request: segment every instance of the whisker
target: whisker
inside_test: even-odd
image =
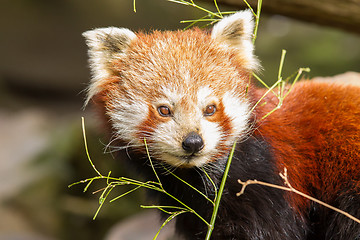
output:
[[[204,176],[203,171],[201,169],[197,168],[195,168],[195,173],[196,171],[199,175],[202,181],[204,187],[205,195],[208,196],[209,196],[208,191],[208,184],[207,184],[209,180],[208,180],[206,176]]]

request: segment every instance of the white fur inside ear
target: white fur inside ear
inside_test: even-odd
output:
[[[85,104],[86,105],[91,98],[99,92],[101,91],[101,86],[103,82],[107,78],[112,75],[111,64],[114,59],[123,57],[132,41],[137,37],[131,30],[124,28],[109,27],[107,28],[100,28],[88,31],[83,33],[83,35],[86,39],[86,42],[89,48],[89,61],[93,76],[91,83],[88,89],[88,93],[87,98]]]
[[[236,49],[239,55],[245,60],[247,65],[245,67],[251,70],[256,70],[259,66],[257,58],[254,55],[254,46],[252,42],[253,32],[254,28],[253,13],[249,10],[245,10],[236,13],[232,15],[225,17],[216,24],[213,28],[212,32],[211,37],[218,42],[223,44],[228,47]]]

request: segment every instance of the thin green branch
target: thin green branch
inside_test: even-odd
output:
[[[91,179],[86,186],[87,187],[85,187],[83,192],[86,192],[93,181],[95,179]]]
[[[284,48],[282,51],[279,67],[278,74],[278,80],[281,80],[282,78],[282,71],[284,63],[286,52],[286,51]]]
[[[254,35],[253,39],[253,43],[254,45],[257,37],[258,28],[260,20],[260,16],[262,4],[262,0],[258,0],[257,9],[256,19],[255,24]]]
[[[287,97],[287,96],[291,91],[293,89],[294,85],[299,79],[303,72],[310,72],[310,68],[300,68],[298,71],[298,72],[295,78],[293,83],[290,88],[284,96],[284,98]]]
[[[216,186],[214,182],[205,170],[204,168],[201,168],[203,172],[204,172],[206,176],[213,186],[214,188],[214,196],[215,194],[214,199],[214,201],[212,201],[215,206],[215,202],[213,202],[217,199],[217,195],[218,191]]]
[[[179,177],[175,174],[169,170],[164,166],[163,166],[166,171],[180,181],[191,188],[192,189],[198,193],[211,203],[214,205],[214,201],[213,201],[207,196],[202,192],[184,180]]]
[[[161,189],[160,193],[161,192],[167,195],[171,198],[173,199],[183,206],[190,212],[194,214],[206,224],[209,225],[209,223],[201,216],[194,210],[191,208],[186,204],[171,194],[166,191],[163,187],[161,183],[160,179],[153,165],[149,152],[146,140],[144,137],[144,142],[147,155],[151,165],[153,171],[157,179]],[[167,170],[168,172],[184,183],[185,183],[192,188],[197,190],[197,192],[202,193],[188,183],[177,176],[171,172],[172,171]],[[210,198],[209,201],[211,201]],[[166,169],[165,166],[164,168]]]
[[[218,18],[222,18],[222,16],[217,13],[215,13],[196,4],[192,1],[188,2],[184,0],[166,0],[170,2],[171,2],[185,5],[190,6],[205,12],[211,15],[212,16],[214,16]]]
[[[146,209],[156,209],[161,210],[161,211],[170,215],[171,215],[176,212],[172,212],[164,209],[173,209],[189,212],[188,209],[182,207],[170,206],[166,206],[150,205],[152,206],[146,205],[142,205],[139,207]]]
[[[256,74],[254,73],[252,74],[256,79],[257,80],[264,86],[268,89],[271,88]]]
[[[133,0],[133,10],[136,14],[137,11],[136,10],[136,0]]]
[[[247,5],[248,9],[250,9],[250,10],[256,18],[257,15],[254,11],[250,4],[245,0],[242,1]]]
[[[194,210],[187,205],[188,204],[183,203],[183,202],[172,195],[165,191],[164,192],[164,193],[179,203],[183,206],[189,211],[187,212],[190,212],[194,214],[208,226],[209,226],[209,223],[201,216]]]
[[[260,119],[262,120],[266,118],[273,113],[281,108],[281,107],[282,106],[278,105],[270,111],[264,116]]]
[[[196,24],[203,21],[203,19],[207,18],[209,16],[207,15],[199,19],[193,20],[188,20],[180,21],[180,23],[186,23],[183,21],[188,21],[188,23],[192,23],[190,24],[183,29],[186,30],[192,27]],[[205,20],[208,21],[208,20],[209,19]],[[213,19],[210,20],[213,21]]]
[[[279,80],[269,88],[262,96],[255,104],[251,109],[250,112],[253,112],[260,102],[271,92],[272,92],[272,90],[278,86],[281,80]]]
[[[158,181],[158,184],[159,182],[161,188],[163,189],[160,179],[157,174],[157,172],[156,172],[154,167],[150,156],[149,151],[146,140],[145,136],[143,140],[144,141],[146,152],[151,165],[153,171]]]
[[[219,19],[203,18],[199,19],[189,20],[183,20],[179,22],[182,23],[191,23],[195,24],[201,22],[209,22],[213,23],[219,21]]]
[[[294,85],[298,80],[303,72],[306,71],[310,71],[310,69],[308,68],[301,68],[299,69],[295,78],[288,91],[285,93],[286,88],[286,84],[289,80],[292,77],[289,77],[285,80],[283,80],[282,73],[285,60],[286,52],[286,50],[282,50],[278,72],[277,80],[269,89],[269,87],[265,82],[260,79],[260,77],[253,73],[253,76],[268,89],[255,104],[251,109],[251,112],[255,110],[255,109],[266,96],[271,92],[278,98],[278,103],[274,108],[261,118],[261,120],[265,119],[266,118],[279,109],[280,109],[285,99],[291,91]],[[277,93],[273,91],[276,87],[277,89]]]
[[[222,13],[219,8],[216,0],[214,0],[214,4],[217,10],[219,15],[220,15],[221,19],[223,17]]]
[[[119,196],[114,198],[111,200],[110,199],[110,203],[111,203],[131,193],[141,188],[142,187],[144,186],[138,186],[124,193]]]
[[[183,213],[185,213],[188,211],[179,211],[177,212],[176,212],[172,214],[165,220],[156,234],[153,239],[153,240],[157,239],[158,236],[160,232],[166,224],[167,224],[173,219],[179,215]]]
[[[160,208],[162,209],[167,208],[172,209],[183,210],[187,210],[186,208],[175,206],[168,206],[152,205],[141,205],[141,208],[148,209],[160,209]]]
[[[206,236],[205,240],[210,240],[211,235],[215,225],[215,222],[218,211],[220,204],[221,199],[225,185],[226,181],[228,175],[232,160],[233,156],[236,146],[236,141],[235,141],[232,148],[229,156],[227,162],[222,179],[217,197],[215,201],[215,205],[214,208]]]
[[[102,176],[98,170],[97,170],[90,157],[90,156],[87,143],[85,128],[85,124],[84,117],[80,118],[82,119],[82,127],[83,137],[85,148],[86,154],[89,161],[92,167],[99,176]]]
[[[105,202],[106,199],[112,190],[113,190],[114,186],[110,185],[108,185],[103,192],[99,199],[99,202],[100,204],[93,218],[93,220],[95,220],[97,216],[100,211],[100,210]],[[106,196],[105,194],[106,192]]]

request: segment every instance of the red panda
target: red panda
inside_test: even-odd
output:
[[[212,32],[208,33],[196,28],[184,31],[154,31],[148,34],[115,27],[95,29],[84,33],[88,46],[93,77],[88,89],[86,104],[91,100],[105,118],[112,136],[112,142],[119,151],[119,155],[126,159],[147,179],[155,179],[148,159],[143,141],[145,137],[152,161],[167,165],[174,173],[213,199],[214,187],[200,168],[204,168],[217,186],[220,183],[232,144],[237,141],[235,152],[218,213],[212,239],[299,239],[342,239],[360,239],[360,225],[347,217],[294,194],[265,186],[250,185],[240,197],[235,196],[241,187],[236,180],[255,179],[275,184],[284,185],[279,174],[286,166],[290,182],[294,188],[341,209],[359,218],[360,214],[360,88],[355,86],[343,86],[335,83],[305,81],[295,84],[279,109],[263,119],[265,115],[277,106],[278,100],[271,92],[252,111],[252,107],[263,97],[264,90],[259,89],[249,82],[253,72],[259,68],[258,59],[253,55],[252,33],[254,25],[251,12],[241,11],[223,19],[214,25]],[[212,207],[210,203],[170,174],[163,173],[159,166],[160,177],[165,189],[197,211],[205,219],[211,219]],[[208,227],[193,214],[183,214],[176,218],[176,231],[187,239],[204,239]],[[179,204],[163,194],[152,193],[161,206],[175,206]]]

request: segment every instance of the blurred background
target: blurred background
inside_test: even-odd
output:
[[[113,176],[125,176],[136,177],[122,168],[122,163],[112,158],[111,154],[104,154],[104,148],[107,143],[97,118],[90,108],[82,110],[84,95],[83,89],[87,86],[90,76],[87,61],[87,51],[81,32],[97,27],[116,26],[129,28],[133,30],[176,29],[187,27],[180,20],[200,18],[205,14],[195,9],[162,0],[136,0],[137,13],[133,12],[133,0],[76,0],[15,0],[0,2],[0,196],[0,239],[38,240],[59,239],[111,239],[116,225],[127,226],[129,217],[142,211],[139,205],[144,203],[144,193],[140,191],[115,202],[105,204],[96,220],[92,220],[97,209],[99,195],[92,192],[105,187],[104,183],[94,183],[87,193],[83,193],[84,185],[78,185],[68,189],[69,184],[95,175],[86,157],[82,136],[81,117],[85,116],[90,153],[95,165],[105,175],[111,170]],[[350,71],[360,72],[360,36],[335,29],[299,22],[280,16],[269,16],[262,14],[256,47],[256,52],[264,67],[260,76],[270,84],[276,81],[277,73],[282,49],[286,49],[287,53],[284,68],[284,77],[293,73],[300,67],[310,67],[311,71],[305,77],[330,76]],[[143,222],[151,222],[147,215],[140,215]],[[199,3],[206,8],[215,9],[212,4]],[[123,191],[119,188],[112,193],[114,198]],[[237,10],[220,6],[221,10]],[[152,239],[152,233],[145,239]],[[120,238],[116,239],[137,239],[137,238]]]

